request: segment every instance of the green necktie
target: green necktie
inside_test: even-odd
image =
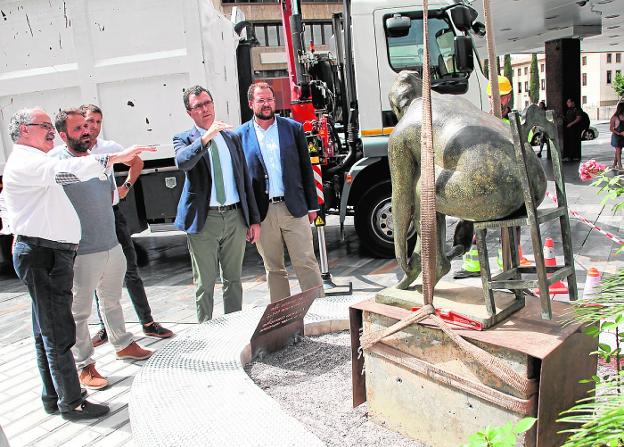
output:
[[[215,185],[216,197],[217,202],[222,205],[225,203],[226,199],[223,175],[219,153],[219,151],[216,143],[211,140],[209,149],[211,154],[213,180]]]

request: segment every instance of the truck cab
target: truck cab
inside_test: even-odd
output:
[[[394,256],[390,176],[387,157],[388,138],[397,120],[390,107],[388,94],[398,72],[407,69],[422,72],[423,37],[422,32],[422,3],[411,0],[395,0],[391,2],[376,0],[351,0],[351,21],[354,67],[354,78],[362,151],[362,157],[351,167],[346,175],[340,202],[341,225],[347,215],[354,215],[356,230],[364,246],[375,255],[390,258]],[[461,35],[453,21],[452,7],[465,4],[460,1],[435,1],[429,3],[429,44],[432,88],[440,93],[462,95],[483,110],[489,110],[489,104],[485,89],[487,81],[482,72],[476,50],[471,48],[475,69],[469,72],[457,71],[456,37]],[[388,29],[391,18],[400,21],[405,29],[401,34]]]

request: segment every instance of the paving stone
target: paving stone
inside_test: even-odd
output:
[[[12,398],[0,404],[0,413],[4,414],[10,421],[15,421],[34,410],[42,406],[41,400],[37,394],[28,392]]]
[[[130,434],[131,434],[129,423],[129,412],[127,403],[122,406],[116,409],[111,411],[111,415],[107,417],[104,422],[93,427],[93,431],[94,430],[100,433],[100,435],[105,435],[114,432],[122,427],[126,426],[125,431]]]
[[[134,446],[132,439],[132,434],[130,430],[130,425],[128,421],[124,426],[120,427],[115,431],[100,438],[91,445],[91,447],[109,447],[122,446],[127,447]]]
[[[39,427],[49,416],[41,407],[14,421],[1,425],[7,434],[7,436],[16,436],[22,434],[22,433],[35,427]]]
[[[17,436],[13,437],[7,437],[9,441],[11,447],[31,446],[35,440],[44,437],[49,434],[49,432],[39,427],[36,427],[32,429]]]
[[[77,437],[79,434],[91,431],[90,426],[89,425],[93,422],[85,421],[77,421],[65,424],[53,431],[48,433],[43,437],[37,439],[33,445],[40,447],[55,447],[68,445],[72,445],[80,446],[80,444],[74,444],[73,439]]]

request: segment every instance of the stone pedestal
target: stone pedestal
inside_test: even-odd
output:
[[[537,424],[524,437],[520,446],[560,446],[566,437],[556,433],[566,427],[555,422],[560,412],[569,408],[589,390],[590,385],[578,383],[580,379],[589,378],[596,370],[596,359],[588,354],[596,348],[596,340],[582,334],[579,325],[561,326],[561,317],[571,310],[567,304],[553,303],[553,321],[541,320],[538,299],[527,299],[526,306],[505,321],[486,331],[456,330],[464,338],[503,360],[518,373],[531,380],[534,389],[524,395],[478,364],[428,320],[422,325],[413,325],[377,344],[359,356],[359,333],[367,333],[385,328],[408,315],[409,311],[370,300],[351,306],[353,362],[354,406],[368,399],[369,414],[379,422],[412,438],[434,447],[456,447],[465,443],[470,435],[486,427],[515,422],[529,415],[539,418]]]

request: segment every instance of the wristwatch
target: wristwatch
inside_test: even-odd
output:
[[[130,181],[127,181],[123,183],[123,187],[124,186],[129,190],[131,189],[133,185]]]

